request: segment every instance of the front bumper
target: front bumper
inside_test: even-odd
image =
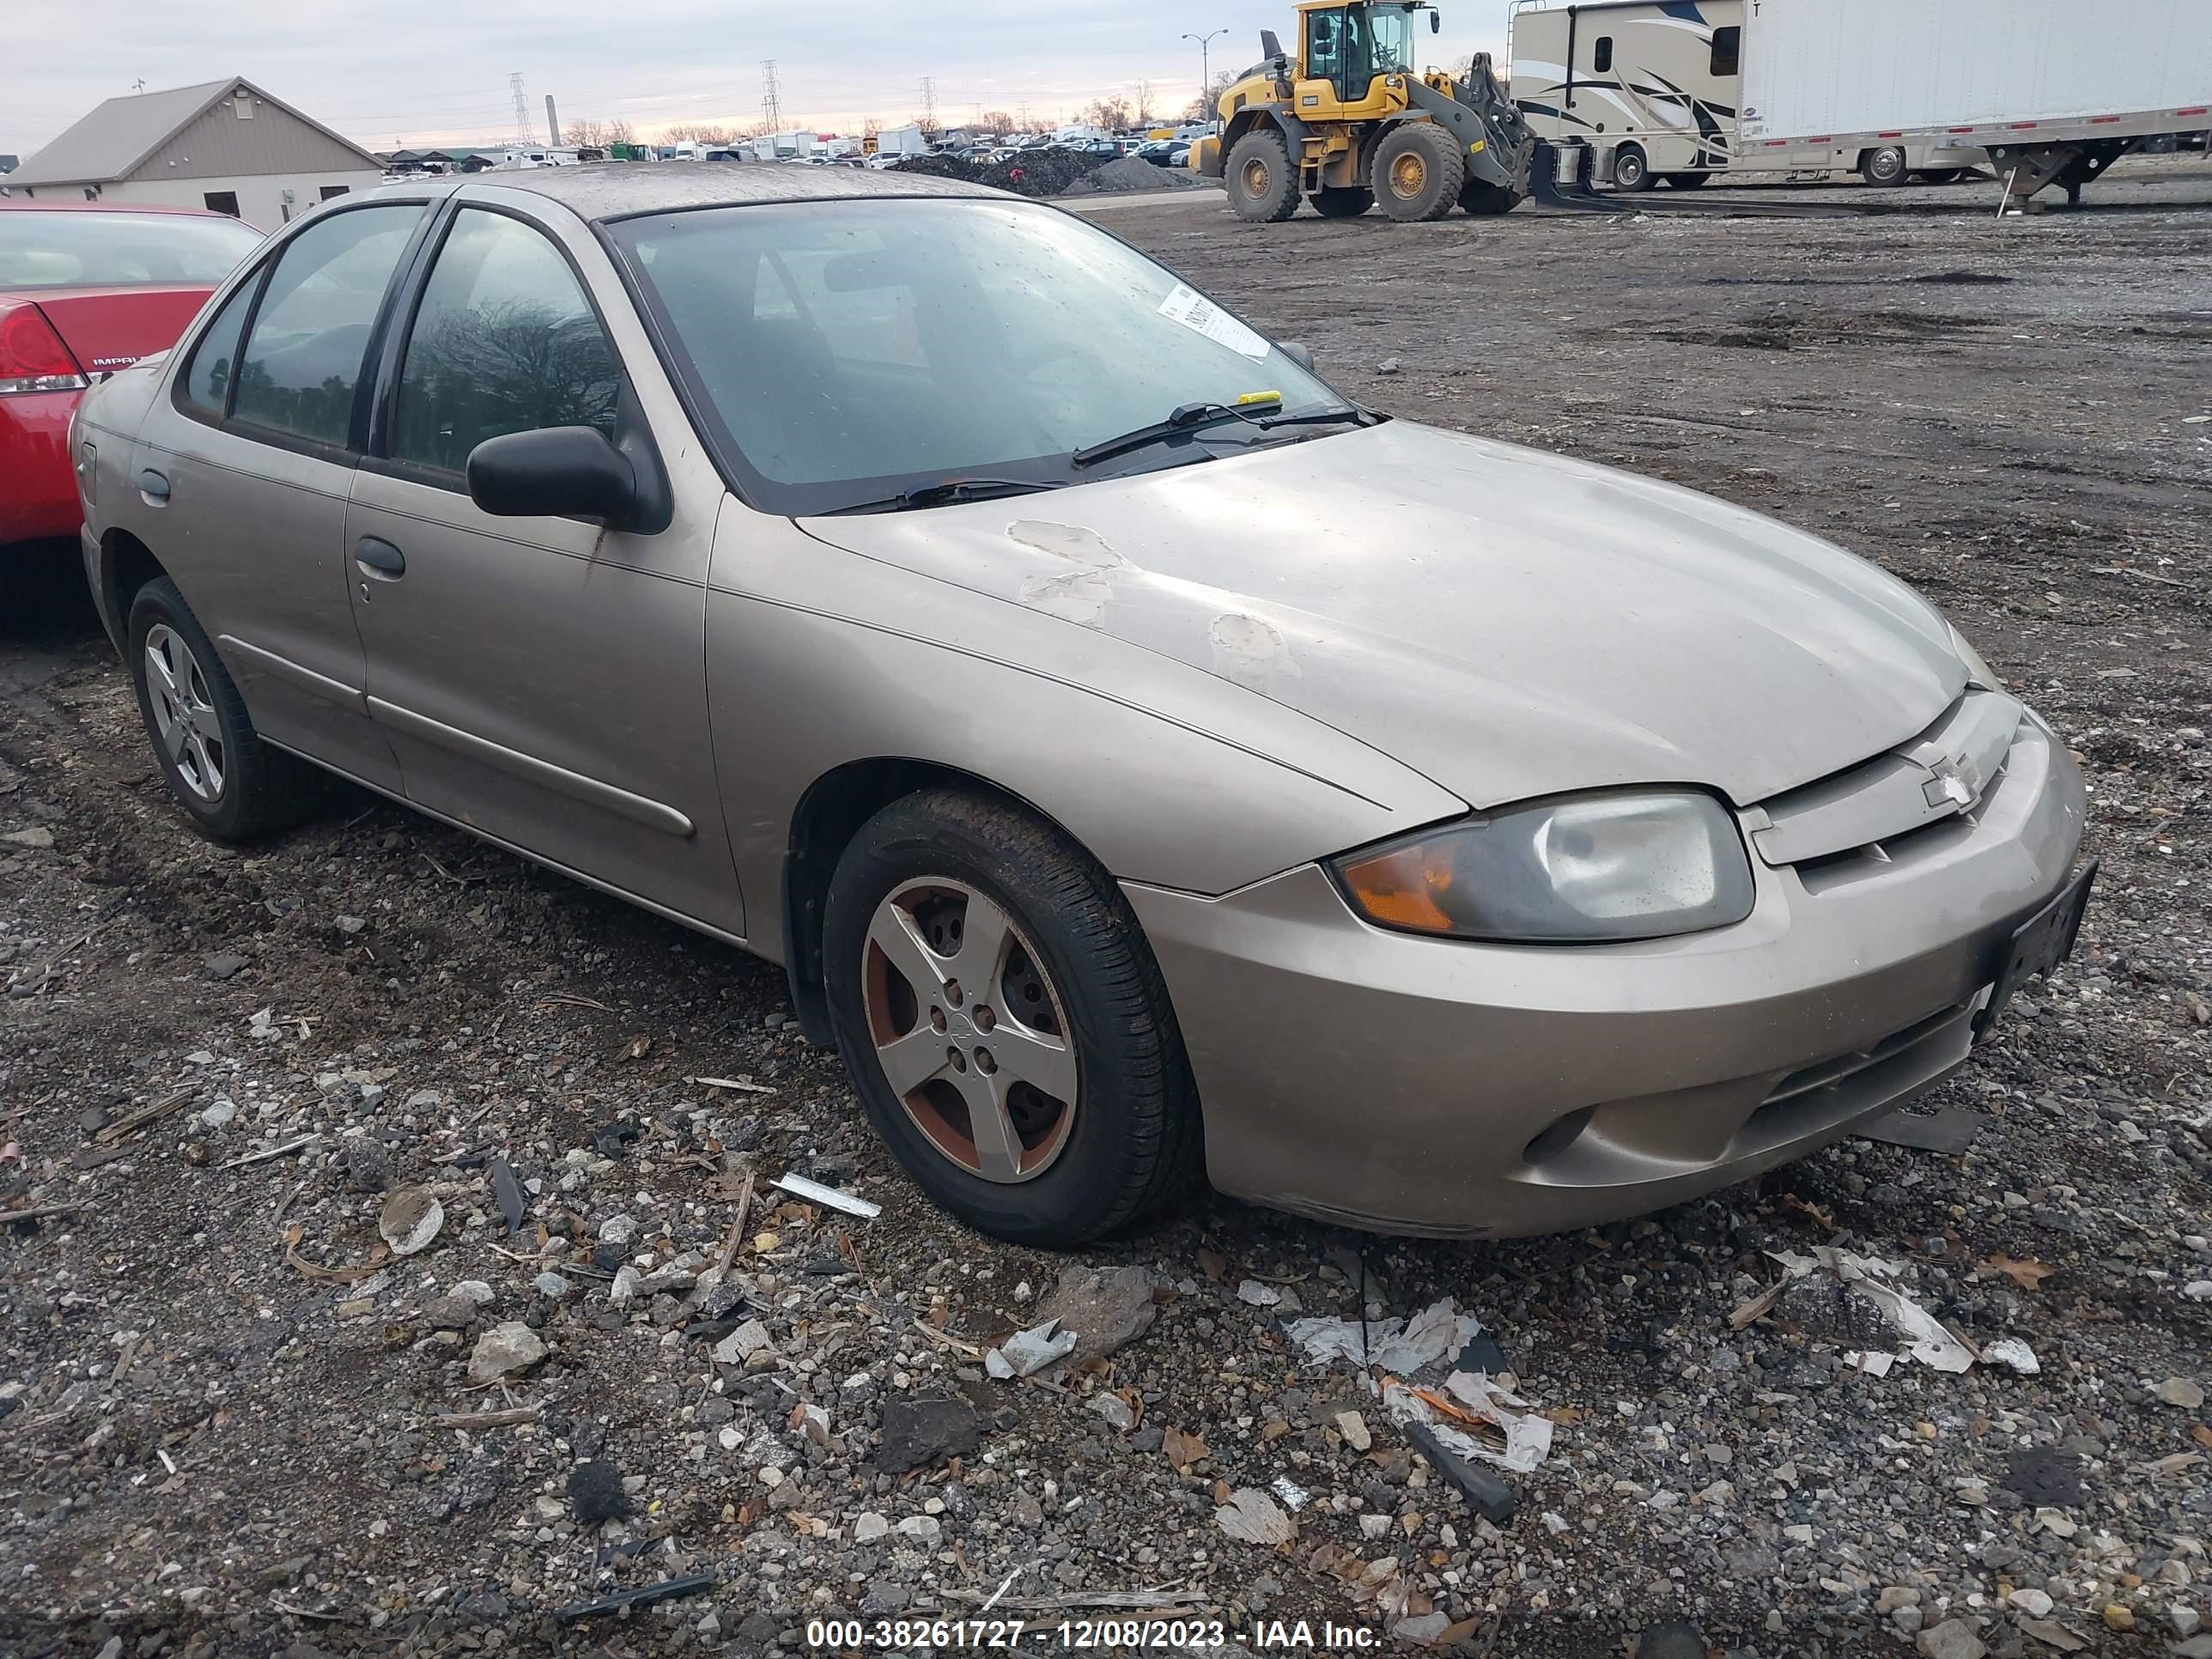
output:
[[[1845,876],[1754,863],[1759,898],[1747,921],[1704,934],[1633,945],[1535,949],[1430,939],[1376,929],[1356,916],[1322,870],[1308,865],[1218,899],[1125,883],[1165,977],[1202,1098],[1208,1173],[1219,1190],[1278,1208],[1378,1231],[1449,1236],[1508,1236],[1565,1230],[1650,1212],[1744,1179],[1826,1145],[1930,1085],[1967,1057],[1973,1016],[2002,963],[2012,928],[2064,885],[2081,842],[2087,796],[2078,770],[2047,728],[2030,716],[1978,813]]]

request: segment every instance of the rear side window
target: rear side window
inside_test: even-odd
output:
[[[1602,74],[1611,71],[1613,57],[1613,41],[1611,36],[1601,36],[1596,40],[1594,49],[1593,65],[1595,72]]]
[[[318,442],[343,446],[349,440],[353,404],[373,325],[396,265],[424,210],[418,204],[394,204],[331,214],[301,233],[284,250],[267,283],[240,361],[231,410],[233,419]]]
[[[493,436],[550,427],[578,425],[613,432],[620,379],[617,358],[566,259],[543,234],[515,218],[481,210],[465,209],[456,216],[426,284],[408,343],[399,383],[392,447],[392,459],[459,474],[476,445]]]
[[[260,234],[235,221],[192,215],[96,210],[43,210],[35,207],[0,210],[0,289],[61,289],[76,287],[196,283],[216,287],[261,243]]]
[[[198,341],[185,383],[184,394],[187,403],[211,418],[221,418],[226,411],[228,390],[232,383],[240,337],[258,282],[248,279],[231,297]]]
[[[1740,25],[1716,28],[1712,37],[1711,74],[1715,77],[1733,77],[1740,72]]]

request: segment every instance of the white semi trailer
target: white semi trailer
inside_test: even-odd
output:
[[[2212,117],[2212,0],[1748,0],[1740,143],[1747,157],[1803,143],[1810,133],[1835,144],[1953,143],[1982,148],[2015,199],[2056,184],[2077,201],[2081,187],[2147,137],[2204,131]]]

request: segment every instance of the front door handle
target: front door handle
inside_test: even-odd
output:
[[[404,575],[407,565],[403,552],[392,544],[374,537],[364,537],[358,542],[354,556],[357,565],[364,574],[380,580],[396,580]]]
[[[137,489],[147,497],[156,501],[167,501],[171,495],[171,484],[164,474],[151,469],[143,469],[138,474],[136,481]]]

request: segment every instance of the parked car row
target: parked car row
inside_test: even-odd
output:
[[[1958,1067],[2015,990],[2070,951],[2095,866],[2076,870],[2086,791],[2065,747],[1934,607],[1887,573],[1808,534],[1683,488],[1370,410],[1148,257],[1072,213],[945,179],[635,167],[427,180],[361,193],[289,227],[220,286],[173,350],[92,387],[74,422],[88,581],[133,682],[154,761],[184,817],[214,839],[248,841],[316,813],[331,772],[786,967],[803,1028],[842,1054],[863,1109],[924,1191],[975,1229],[1036,1246],[1076,1245],[1143,1215],[1202,1164],[1221,1189],[1309,1215],[1390,1231],[1487,1236],[1579,1227],[1686,1200],[1838,1139]],[[17,380],[62,368],[36,336]]]

